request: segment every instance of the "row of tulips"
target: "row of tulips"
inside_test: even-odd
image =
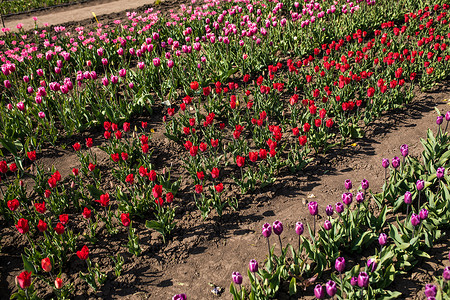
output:
[[[262,226],[262,235],[268,240],[269,253],[263,269],[259,269],[256,261],[250,261],[248,276],[250,281],[250,288],[235,288],[242,285],[242,276],[237,272],[233,273],[233,284],[229,287],[234,299],[268,299],[276,296],[280,289],[283,281],[289,281],[289,294],[297,294],[298,284],[305,287],[315,283],[314,294],[318,300],[328,297],[342,299],[389,299],[401,297],[401,293],[387,289],[399,274],[409,271],[420,261],[431,258],[427,252],[441,236],[441,230],[447,226],[449,220],[447,216],[449,175],[447,171],[450,166],[448,159],[450,142],[448,132],[440,129],[443,116],[439,115],[437,122],[439,128],[436,135],[429,129],[427,139],[422,141],[424,150],[421,156],[422,162],[410,156],[408,146],[403,144],[400,148],[402,159],[395,157],[392,161],[390,172],[386,172],[386,181],[381,194],[372,194],[369,189],[369,183],[365,180],[361,181],[360,190],[356,196],[356,205],[352,206],[352,183],[349,179],[345,181],[346,192],[342,194],[342,201],[333,206],[329,205],[325,208],[325,221],[316,233],[316,217],[319,211],[317,202],[308,203],[309,210],[314,222],[313,230],[308,224],[309,238],[303,236],[305,226],[299,221],[294,228],[299,240],[298,246],[288,245],[283,248],[281,236],[283,232],[283,224],[276,220],[271,226],[268,222]],[[439,292],[434,284],[426,285],[425,294],[431,300],[439,293],[441,299],[448,294],[447,282],[450,278],[447,267],[436,281],[440,287]],[[352,259],[348,267],[345,256],[363,251],[371,253],[365,265],[359,265]],[[275,255],[274,247],[269,241],[272,232],[279,237],[280,256]],[[367,208],[366,190],[379,205],[379,209],[374,211]],[[330,280],[323,285],[315,282],[324,280],[322,271],[333,270]],[[396,217],[396,225],[386,223],[386,218]],[[382,168],[389,169],[389,159],[383,159]],[[406,203],[406,215],[397,211]],[[291,259],[285,257],[289,249],[291,253]],[[333,219],[334,208],[339,217]],[[345,238],[350,231],[351,239]],[[409,190],[404,192],[403,187]]]

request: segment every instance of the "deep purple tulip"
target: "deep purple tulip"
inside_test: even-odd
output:
[[[389,167],[389,160],[387,158],[383,158],[382,161],[382,165],[384,169],[385,167],[385,169]]]
[[[358,281],[358,286],[362,288],[366,288],[368,285],[369,281],[369,277],[367,273],[365,272],[360,272],[360,274],[358,276],[357,283]]]
[[[327,231],[331,229],[332,227],[332,225],[330,221],[329,220],[325,220],[324,225],[324,227]]]
[[[242,284],[243,279],[242,275],[238,272],[233,272],[232,274],[232,278],[234,283],[240,285]]]
[[[174,295],[172,299],[173,300],[186,300],[187,298],[185,294],[176,294],[178,295]]]
[[[301,235],[304,231],[304,226],[301,222],[297,222],[296,225],[295,230],[297,235]]]
[[[313,201],[314,202],[309,202],[308,205],[309,210],[310,214],[314,216],[318,214],[318,206],[317,202]]]
[[[345,182],[345,188],[346,190],[350,190],[352,187],[352,181],[350,179],[346,179]]]
[[[408,149],[408,145],[404,144],[400,147],[400,150],[403,157],[406,157],[407,156],[409,152]]]
[[[378,240],[380,245],[383,246],[387,243],[388,236],[385,233],[381,233],[379,236]]]
[[[367,262],[367,269],[371,271],[372,272],[374,272],[376,270],[377,266],[378,263],[377,263],[376,259],[374,259],[370,258]]]
[[[419,216],[421,220],[424,220],[428,218],[428,210],[426,209],[421,209],[420,213],[419,211]]]
[[[337,291],[336,283],[333,281],[331,280],[326,283],[326,290],[327,294],[331,297],[334,297]]]
[[[334,212],[333,210],[333,206],[331,205],[327,205],[326,209],[325,210],[327,216],[332,216]]]
[[[399,156],[398,158],[397,156],[393,158],[392,161],[392,166],[395,170],[400,164],[400,161]]]
[[[412,202],[412,196],[410,192],[408,191],[406,192],[405,193],[404,198],[404,202],[407,204],[411,204]]]
[[[253,260],[250,260],[249,264],[249,268],[250,272],[254,273],[258,272],[258,263],[255,259],[251,259]]]
[[[419,191],[423,190],[424,186],[424,180],[419,180],[421,179],[417,180],[416,185],[417,190]]]
[[[436,120],[436,124],[439,125],[441,125],[443,121],[443,116],[438,116]]]
[[[342,203],[341,202],[337,202],[335,205],[336,212],[339,214],[340,214],[344,211],[344,207]]]
[[[342,200],[348,207],[352,202],[353,198],[353,194],[349,192],[346,192],[342,194]]]
[[[356,202],[358,203],[362,203],[364,200],[364,193],[360,191],[360,192],[357,193],[356,198]]]
[[[340,273],[344,272],[345,268],[345,261],[344,257],[338,257],[335,262],[335,269]]]
[[[316,298],[319,299],[323,299],[325,296],[325,292],[322,285],[319,284],[318,283],[314,289],[314,293]]]
[[[271,233],[272,233],[272,229],[270,224],[269,223],[265,223],[262,228],[262,232],[263,236],[267,238],[270,237]]]
[[[450,266],[447,266],[443,271],[443,277],[445,281],[449,281],[450,279]]]
[[[411,218],[411,224],[415,227],[419,225],[421,220],[420,216],[415,214],[416,213],[412,213]]]
[[[435,297],[437,293],[437,289],[435,285],[430,284],[426,284],[425,287],[425,295],[428,297]]]
[[[450,121],[450,111],[448,111],[447,113],[446,111],[445,117],[446,121]]]
[[[279,235],[283,232],[283,226],[281,222],[277,220],[273,223],[273,226],[272,224],[274,234]]]
[[[367,190],[369,188],[369,184],[368,180],[364,179],[361,181],[361,186],[363,190]]]
[[[439,167],[436,172],[436,175],[438,179],[442,179],[444,177],[445,173],[445,168],[443,167]]]
[[[350,280],[350,284],[353,286],[356,286],[358,283],[358,278],[354,276],[354,278],[353,276]]]

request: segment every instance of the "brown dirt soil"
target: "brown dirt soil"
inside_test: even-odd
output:
[[[127,239],[125,230],[114,236],[108,236],[105,229],[98,236],[105,236],[91,250],[90,256],[93,262],[97,262],[109,277],[99,292],[95,293],[78,277],[77,272],[85,268],[84,263],[74,255],[69,258],[68,269],[77,271],[62,275],[63,281],[74,282],[76,299],[169,299],[176,293],[186,293],[189,300],[218,298],[211,293],[212,284],[226,289],[221,298],[230,299],[228,288],[231,282],[231,272],[238,271],[245,275],[250,258],[262,263],[267,253],[266,243],[261,234],[261,228],[264,223],[279,220],[284,223],[283,243],[296,243],[294,224],[298,221],[311,224],[312,218],[307,211],[307,202],[313,199],[323,208],[338,201],[342,193],[345,178],[358,184],[364,177],[370,182],[371,191],[380,191],[384,178],[384,171],[381,166],[381,158],[391,158],[399,154],[400,144],[408,144],[411,156],[419,156],[422,150],[419,138],[425,137],[427,128],[434,126],[436,117],[435,106],[445,113],[450,107],[442,100],[450,98],[450,88],[448,80],[429,93],[418,93],[414,101],[403,109],[390,112],[368,127],[366,136],[354,145],[347,144],[315,159],[314,163],[298,174],[281,173],[274,185],[240,197],[239,212],[227,210],[220,220],[214,213],[204,222],[195,206],[184,181],[176,200],[178,207],[176,217],[178,223],[175,232],[165,246],[158,234],[146,228],[142,222],[135,223],[143,252],[140,257],[129,255],[126,245]],[[2,248],[0,254],[0,295],[9,295],[16,290],[14,279],[22,269],[21,251],[28,244],[23,236],[19,236],[13,224],[8,224],[0,217],[0,233]],[[397,278],[391,289],[401,291],[406,299],[423,299],[423,286],[442,271],[444,265],[448,264],[447,258],[449,243],[445,237],[432,251],[432,259],[416,267],[413,273]],[[174,163],[182,148],[164,138],[161,112],[157,108],[152,116],[142,116],[133,122],[132,126],[145,119],[155,131],[152,137],[153,159],[158,171],[173,163],[173,174],[176,178],[186,176],[185,172]],[[38,161],[47,166],[54,165],[65,178],[74,167],[79,167],[79,163],[70,146],[76,141],[83,141],[87,137],[94,138],[94,147],[103,143],[101,131],[94,130],[62,141],[68,147],[47,147]],[[111,256],[119,252],[126,261],[120,278],[115,278]],[[301,290],[292,298],[281,292],[279,299],[312,299],[312,286],[305,291]],[[100,149],[94,148],[103,170],[107,170],[110,165],[109,159]],[[71,215],[69,225],[76,229],[76,224],[83,222],[81,216]],[[51,291],[42,286],[36,286],[41,296],[49,299]],[[131,1],[111,1],[110,5],[121,7],[122,3]],[[177,1],[161,5],[172,8]],[[114,14],[100,18],[116,18],[118,14]],[[88,25],[92,20],[76,21]],[[48,20],[48,15],[41,15],[40,20]],[[244,275],[244,285],[249,283]],[[367,257],[373,253],[362,253]]]

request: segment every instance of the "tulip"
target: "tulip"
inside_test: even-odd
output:
[[[449,266],[445,267],[445,268],[443,272],[443,277],[445,281],[449,281],[450,279],[450,266]]]
[[[420,180],[419,178],[416,183],[416,187],[418,191],[418,206],[417,210],[421,209],[420,208],[421,189],[422,191],[424,187],[424,180]]]
[[[262,228],[262,235],[267,238],[268,247],[269,251],[269,255],[271,254],[270,247],[269,238],[272,232],[272,229],[270,224],[269,223],[265,223]]]
[[[402,146],[401,144],[400,150],[403,157],[406,157],[408,154],[409,153],[408,149],[408,145],[404,144]]]
[[[52,269],[52,265],[50,259],[47,257],[41,260],[41,265],[42,269],[46,272],[50,272]]]
[[[304,231],[304,227],[303,223],[299,222],[296,222],[296,226],[295,229],[296,233],[298,236],[298,247],[300,251],[300,246],[301,240],[300,236],[302,235]]]
[[[314,224],[314,230],[313,232],[315,237],[316,225],[316,216],[318,213],[318,206],[317,202],[313,201],[314,202],[309,202],[308,205],[309,211],[312,216],[313,214]]]
[[[443,116],[438,116],[436,120],[436,124],[439,125],[441,125],[443,122]]]
[[[356,286],[358,283],[358,278],[355,276],[351,278],[350,282],[351,286]]]
[[[332,226],[332,224],[329,220],[325,220],[324,225],[324,229],[328,231],[331,230]]]
[[[444,177],[445,173],[445,168],[443,167],[439,167],[436,172],[436,176],[438,179],[442,179]]]
[[[326,283],[326,291],[329,296],[333,298],[335,295],[337,291],[336,283],[333,281],[331,280]]]
[[[55,280],[54,285],[55,283],[55,288],[57,289],[61,289],[63,286],[63,282],[61,278],[57,277]]]
[[[232,275],[233,282],[238,285],[241,285],[243,280],[243,279],[242,275],[238,272],[233,272]]]
[[[272,226],[274,234],[276,234],[278,236],[280,244],[280,248],[283,249],[282,246],[281,238],[280,236],[283,231],[283,226],[281,222],[277,220],[273,223],[273,225]]]
[[[377,266],[377,261],[374,259],[370,258],[367,262],[367,268],[370,272],[374,272],[376,270]]]
[[[316,298],[319,299],[323,299],[325,296],[325,291],[323,290],[323,286],[319,284],[318,283],[314,289],[314,293]]]
[[[22,271],[17,277],[16,275],[16,281],[22,289],[27,289],[31,284],[31,272],[26,271]]]
[[[356,202],[359,204],[363,202],[364,200],[364,196],[365,198],[363,191],[362,193],[361,191],[357,193],[356,198]]]
[[[327,205],[326,209],[325,210],[327,216],[332,216],[334,212],[333,211],[333,206],[331,205]]]
[[[363,179],[361,183],[361,186],[364,191],[365,191],[369,188],[369,184],[368,180],[364,179]]]
[[[358,276],[357,283],[358,281],[358,286],[362,288],[366,288],[368,285],[369,281],[369,277],[367,273],[365,272],[360,272],[360,274]]]
[[[378,241],[381,247],[381,248],[382,250],[382,248],[387,242],[388,237],[385,233],[381,233],[379,236]],[[381,252],[381,250],[379,251]]]
[[[344,207],[342,203],[341,202],[337,202],[335,205],[336,212],[339,214],[340,214],[344,211]]]
[[[186,294],[176,294],[178,295],[174,295],[172,299],[173,300],[186,300],[187,298]]]
[[[77,255],[81,260],[85,260],[88,259],[89,255],[89,250],[87,246],[85,244],[80,251],[77,251]]]
[[[352,187],[352,183],[350,179],[346,179],[345,182],[345,186],[346,190],[347,190],[349,191]]]
[[[425,296],[428,297],[435,297],[437,293],[437,289],[435,285],[430,284],[426,284],[425,287]]]
[[[397,156],[393,158],[392,161],[392,165],[395,170],[400,164],[400,160]]]
[[[353,198],[353,194],[349,192],[347,192],[342,194],[342,200],[348,207],[352,202]]]
[[[419,216],[421,220],[424,220],[428,218],[428,210],[426,209],[421,209],[420,213],[419,211]]]
[[[250,272],[254,273],[258,272],[258,263],[255,259],[251,259],[253,260],[250,260],[249,264],[249,268]]]

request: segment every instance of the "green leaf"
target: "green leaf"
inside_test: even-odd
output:
[[[289,288],[289,292],[290,296],[292,296],[296,294],[297,292],[296,278],[294,277],[293,277],[290,283]]]
[[[22,254],[22,258],[24,266],[24,269],[27,271],[33,273],[31,274],[36,274],[36,270],[34,265],[26,258],[24,254]]]
[[[15,156],[19,155],[18,154],[17,149],[17,144],[3,138],[0,138],[0,142],[4,148],[8,150],[9,152]]]

